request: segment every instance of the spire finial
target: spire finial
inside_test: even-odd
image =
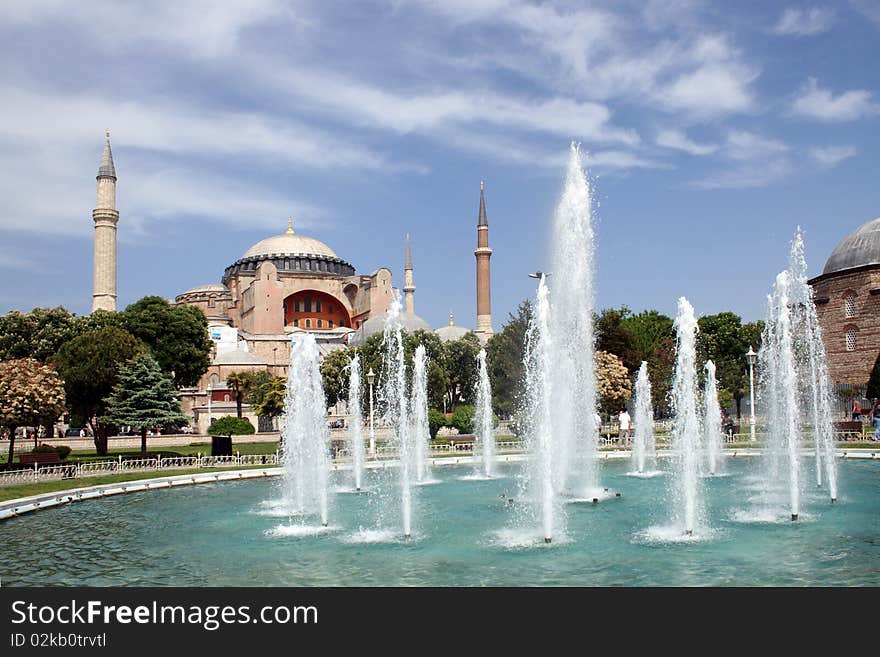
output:
[[[453,311],[454,310],[450,309],[449,320],[449,326],[454,326],[454,316]]]
[[[484,180],[480,180],[480,199],[478,217],[478,226],[488,226],[488,223],[486,210],[484,196]]]
[[[294,233],[292,216],[288,216],[288,226],[286,232],[287,235],[293,235]]]
[[[110,130],[108,127],[106,130],[105,128],[105,133],[107,141],[109,141],[110,137]]]
[[[106,177],[115,179],[116,175],[110,143],[110,129],[105,129],[106,140],[99,165],[98,178]]]
[[[483,179],[481,179],[480,184],[480,190],[483,191],[484,189],[484,184],[485,184]]]

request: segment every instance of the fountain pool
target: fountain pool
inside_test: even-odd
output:
[[[602,480],[623,496],[594,504],[564,504],[564,532],[545,545],[537,527],[524,534],[512,530],[516,506],[500,496],[516,495],[520,464],[499,464],[496,479],[462,481],[460,477],[472,473],[472,465],[436,467],[433,474],[440,482],[420,489],[420,517],[410,540],[372,528],[369,494],[336,496],[329,529],[311,536],[274,536],[269,532],[282,521],[267,502],[281,498],[279,479],[210,484],[140,493],[69,505],[6,521],[0,529],[6,553],[16,555],[0,573],[4,585],[185,586],[532,586],[726,586],[825,586],[880,585],[880,480],[877,463],[869,460],[840,460],[841,498],[834,506],[821,488],[804,492],[800,522],[790,523],[784,498],[776,519],[750,518],[748,497],[759,493],[763,457],[727,458],[727,476],[704,481],[709,534],[704,540],[682,543],[651,539],[647,529],[667,522],[668,476],[640,480],[626,475],[632,464],[626,460],[600,464]],[[350,487],[350,472],[331,473],[329,488]],[[374,488],[381,469],[364,472],[366,489]],[[661,457],[657,468],[668,470],[673,462]]]

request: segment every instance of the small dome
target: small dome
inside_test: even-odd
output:
[[[225,285],[217,283],[219,284],[209,284],[195,287],[190,289],[182,294],[187,294],[205,292],[222,292],[227,293],[230,291]]]
[[[823,271],[823,275],[829,274],[867,265],[880,265],[880,217],[864,224],[844,238],[834,250],[828,260]]]
[[[454,325],[448,325],[434,330],[442,342],[446,342],[458,340],[462,338],[472,331],[466,327]]]
[[[332,258],[338,257],[330,247],[317,239],[293,233],[286,233],[261,240],[249,248],[241,259],[264,256],[283,255],[314,255]]]
[[[266,365],[255,355],[242,349],[234,349],[226,351],[221,351],[216,354],[212,362],[213,365]]]
[[[370,318],[365,322],[355,331],[349,335],[349,345],[358,346],[363,344],[373,335],[384,331],[386,320],[388,315],[386,314]],[[404,312],[400,312],[399,319],[402,329],[407,332],[413,332],[417,330],[432,331],[430,324],[422,318],[412,313]]]

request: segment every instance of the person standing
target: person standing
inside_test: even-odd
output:
[[[852,411],[852,420],[856,420],[861,421],[862,410],[860,398],[856,398],[853,402]]]
[[[622,442],[631,436],[631,420],[630,416],[625,408],[620,410],[619,419],[619,435]]]

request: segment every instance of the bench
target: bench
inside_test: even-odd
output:
[[[38,452],[36,453],[25,453],[19,455],[19,462],[23,465],[41,465],[60,464],[61,460],[57,452]]]

